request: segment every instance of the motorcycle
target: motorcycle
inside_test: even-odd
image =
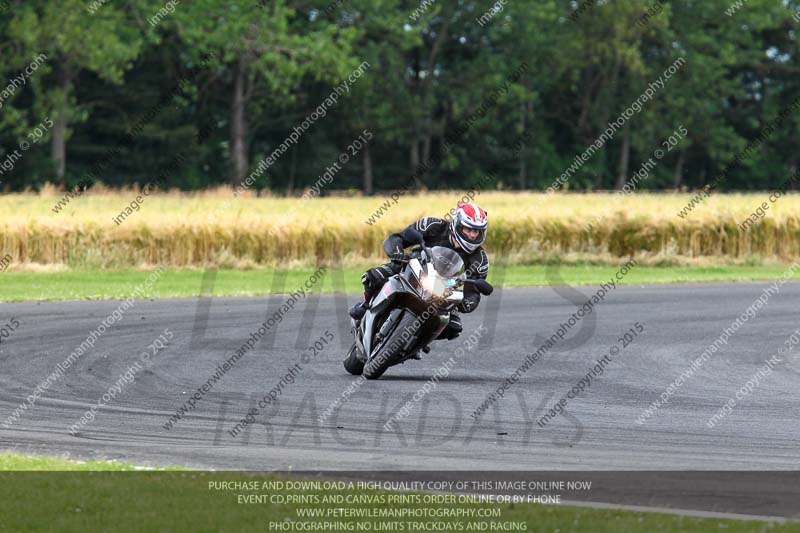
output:
[[[345,370],[354,375],[362,375],[367,379],[378,379],[388,368],[412,359],[420,359],[419,352],[430,353],[429,345],[448,325],[451,311],[463,300],[463,286],[472,285],[479,293],[489,296],[493,291],[491,284],[482,279],[467,279],[462,259],[453,249],[439,246],[428,248],[420,243],[401,262],[403,266],[398,274],[390,277],[369,304],[368,310],[360,321],[352,320],[354,343],[344,362]]]

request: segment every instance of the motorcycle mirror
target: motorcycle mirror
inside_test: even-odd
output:
[[[490,283],[483,279],[477,279],[475,280],[468,280],[468,282],[472,284],[480,294],[488,296],[492,294],[493,290],[493,286]]]
[[[419,253],[419,256],[422,262],[425,263],[431,261],[433,256],[431,248],[427,247],[423,245],[418,245],[411,250]]]

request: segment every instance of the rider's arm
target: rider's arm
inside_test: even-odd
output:
[[[383,245],[384,250],[387,255],[391,256],[395,254],[403,253],[403,250],[408,247],[419,242],[422,238],[421,234],[412,225],[399,232],[391,234],[384,240]],[[415,234],[420,235],[417,238]]]
[[[405,248],[418,244],[424,240],[425,232],[431,230],[436,223],[444,223],[443,220],[430,217],[424,217],[401,231],[390,235],[383,241],[383,248],[387,255],[391,256],[394,254],[402,253]]]
[[[489,260],[488,255],[482,247],[472,254],[471,259],[466,271],[468,279],[486,279],[489,269]]]
[[[467,275],[468,279],[486,279],[489,268],[489,261],[488,256],[483,248],[480,248],[471,262],[467,270]],[[459,305],[459,311],[466,313],[470,313],[476,309],[481,299],[481,294],[471,286],[467,285],[464,289],[464,299]]]

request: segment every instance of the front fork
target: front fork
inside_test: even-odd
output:
[[[437,339],[442,332],[446,328],[449,323],[450,319],[450,312],[444,312],[446,313],[437,315],[438,324],[435,328],[431,337],[431,341]]]

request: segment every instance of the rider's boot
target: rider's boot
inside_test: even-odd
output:
[[[378,293],[390,276],[396,273],[397,265],[392,263],[378,267],[372,268],[363,274],[361,281],[364,286],[364,296],[361,301],[349,309],[348,313],[354,320],[359,321],[363,318],[368,308],[368,303]]]
[[[354,320],[359,321],[361,320],[367,311],[366,302],[365,300],[361,300],[361,301],[350,308],[348,312],[349,314]]]
[[[421,360],[420,350],[417,350],[414,354],[409,357],[409,359]],[[423,353],[428,354],[431,350],[430,346],[425,345],[421,350]]]
[[[367,304],[368,296],[366,291],[362,300],[350,308],[348,312],[351,317],[352,318],[357,321],[361,320],[365,314],[367,310]]]

